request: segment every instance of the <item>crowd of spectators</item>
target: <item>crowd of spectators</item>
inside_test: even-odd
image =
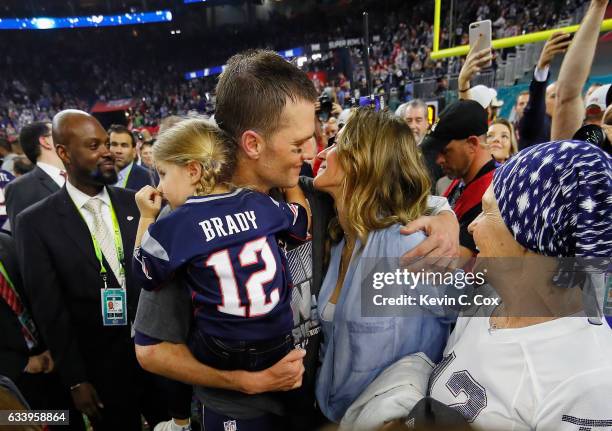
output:
[[[339,50],[303,65],[316,79],[270,50],[243,51],[231,57],[221,78],[185,81],[180,74],[195,59],[167,63],[168,44],[132,55],[109,34],[85,49],[79,36],[59,47],[43,44],[26,59],[22,46],[4,46],[7,78],[0,86],[4,135],[0,137],[0,227],[0,278],[0,408],[9,394],[10,407],[69,411],[71,430],[184,431],[233,429],[314,431],[335,422],[343,430],[437,429],[507,429],[570,430],[578,424],[608,424],[612,372],[612,296],[609,287],[612,224],[612,87],[593,84],[583,99],[609,0],[592,0],[575,36],[558,31],[545,43],[531,76],[530,91],[519,94],[511,122],[500,117],[496,90],[476,83],[477,74],[503,53],[473,49],[461,62],[432,62],[429,55],[433,37],[427,4],[372,12],[372,45],[364,65],[358,48]],[[527,14],[511,1],[469,1],[457,13],[461,26],[480,18],[495,18],[497,36],[559,23],[558,6],[577,10],[580,1],[550,2],[548,10],[530,4]],[[409,100],[409,80],[438,78],[437,92],[447,92],[448,75],[457,73],[458,100],[445,108],[431,127],[430,105],[419,99]],[[121,98],[135,99],[126,125],[103,126],[89,111],[92,104]],[[355,93],[366,94],[364,67],[372,71],[376,92],[387,95],[390,110],[346,108]],[[352,37],[360,17],[347,14],[344,24],[329,32],[328,39]],[[442,45],[464,43],[466,28],[446,32]],[[552,59],[563,58],[556,83],[551,80]],[[20,171],[22,152],[33,170],[15,179]],[[459,393],[468,394],[465,404],[456,403]],[[142,127],[158,124],[157,135]],[[553,259],[571,258],[570,265]]]
[[[223,26],[213,29],[201,28],[201,10],[189,19],[178,17],[184,28],[180,38],[170,37],[167,25],[128,28],[83,30],[60,30],[53,33],[37,33],[11,32],[0,43],[0,63],[4,77],[0,85],[0,126],[8,137],[15,137],[23,125],[36,120],[49,120],[59,110],[72,107],[88,110],[97,100],[134,98],[139,101],[133,112],[132,119],[134,127],[155,126],[165,115],[184,115],[192,112],[211,113],[214,108],[213,90],[216,77],[187,81],[182,77],[186,71],[221,64],[233,53],[250,47],[280,49],[361,36],[361,10],[369,10],[371,36],[370,64],[375,91],[390,96],[392,107],[412,97],[409,82],[422,78],[438,78],[437,94],[447,90],[447,83],[442,77],[459,73],[464,60],[434,61],[429,57],[433,41],[433,4],[390,1],[378,8],[371,0],[338,7],[325,9],[318,7],[311,12],[289,18],[273,13],[269,22],[258,21],[249,26]],[[560,0],[543,5],[532,1],[525,7],[512,0],[473,1],[455,5],[452,22],[449,11],[444,10],[440,47],[467,43],[467,28],[470,21],[487,18],[492,19],[497,38],[550,27],[574,13],[585,0]],[[303,67],[309,71],[324,71],[332,84],[336,85],[335,97],[347,102],[357,88],[363,96],[367,91],[361,47],[347,48],[348,60],[341,65],[337,51],[324,52],[318,60],[309,60]]]

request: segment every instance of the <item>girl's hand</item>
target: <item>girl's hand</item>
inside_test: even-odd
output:
[[[151,186],[147,185],[137,192],[135,196],[136,203],[140,212],[141,218],[155,219],[158,215],[161,209],[162,199],[161,193],[156,189]]]

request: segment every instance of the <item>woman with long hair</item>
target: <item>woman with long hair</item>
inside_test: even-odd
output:
[[[316,188],[329,194],[333,197],[338,216],[330,227],[332,240],[329,267],[319,295],[318,310],[323,330],[321,357],[322,364],[317,379],[316,396],[321,409],[328,419],[338,422],[352,403],[384,369],[406,355],[422,351],[433,361],[438,361],[449,332],[448,324],[432,315],[424,313],[407,318],[397,317],[363,317],[361,305],[362,289],[373,289],[359,275],[372,260],[398,258],[424,240],[426,236],[421,232],[401,236],[399,227],[425,214],[430,186],[429,177],[409,128],[402,119],[368,109],[359,109],[349,119],[337,138],[337,144],[318,154],[322,162],[314,182]]]
[[[492,157],[499,163],[503,163],[518,152],[514,128],[510,122],[502,118],[498,118],[490,125],[487,134],[486,142]]]

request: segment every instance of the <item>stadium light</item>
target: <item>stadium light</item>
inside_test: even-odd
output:
[[[188,72],[184,74],[184,78],[188,80],[192,79],[205,77],[219,75],[224,70],[226,66],[224,65],[222,66],[210,67],[205,69],[196,71]],[[295,57],[298,57],[298,63],[300,57],[304,56],[304,48],[299,47],[287,50],[281,51],[277,53],[288,60]]]
[[[171,22],[173,18],[172,12],[168,10],[137,13],[129,13],[117,15],[97,15],[73,17],[44,17],[22,18],[0,18],[0,30],[44,30],[70,28],[105,27],[109,26],[132,25],[165,22]]]

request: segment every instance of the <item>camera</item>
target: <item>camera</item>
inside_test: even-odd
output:
[[[328,94],[323,94],[318,98],[319,104],[319,108],[316,113],[319,118],[321,122],[327,122],[331,116],[332,106],[332,100]]]
[[[582,127],[574,134],[573,139],[587,142],[593,144],[597,146],[612,156],[612,145],[605,132],[602,128],[596,125],[586,125]]]

